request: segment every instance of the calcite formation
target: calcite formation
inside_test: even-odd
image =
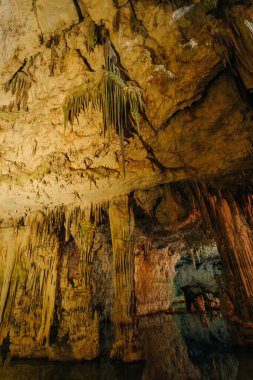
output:
[[[128,197],[126,196],[117,200],[110,204],[109,210],[110,224],[112,241],[113,255],[114,297],[113,320],[115,327],[115,340],[111,354],[111,358],[120,358],[129,361],[133,361],[142,359],[140,345],[138,341],[136,323],[136,318],[134,312],[134,242],[133,237],[134,223],[134,219]]]
[[[233,191],[225,190],[221,188],[217,189],[210,187],[207,189],[202,189],[200,193],[205,194],[203,199],[199,200],[203,215],[205,217],[207,226],[211,227],[215,230],[217,239],[219,252],[223,261],[224,265],[227,288],[229,294],[236,308],[236,314],[246,321],[252,321],[252,283],[251,279],[252,273],[252,222],[252,195],[245,187],[241,188],[236,188]]]
[[[5,218],[63,204],[86,204],[92,201],[108,200],[117,195],[171,181],[188,178],[201,178],[226,173],[250,164],[252,148],[251,111],[238,90],[237,81],[241,80],[239,87],[248,98],[251,91],[252,70],[250,66],[251,40],[252,7],[240,4],[226,10],[226,17],[218,19],[210,7],[210,2],[202,1],[177,9],[175,2],[143,1],[116,2],[84,1],[29,1],[25,4],[15,0],[1,2],[1,71],[0,76],[3,86],[0,94],[1,122],[0,140],[1,148],[1,217]],[[133,130],[126,136],[124,145],[126,173],[123,177],[123,166],[118,135],[112,130],[110,140],[102,134],[102,117],[98,109],[82,113],[72,126],[64,126],[62,107],[67,96],[79,85],[95,82],[105,68],[104,48],[103,43],[109,38],[122,80],[140,87],[145,108],[140,115],[140,132]],[[237,36],[231,21],[230,12],[237,26]]]
[[[93,258],[94,228],[90,223],[90,219],[85,218],[85,212],[74,210],[69,223],[68,216],[63,210],[45,215],[38,213],[33,215],[21,225],[7,228],[1,241],[1,259],[3,271],[1,277],[1,342],[9,334],[11,344],[10,349],[12,356],[24,357],[49,357],[53,359],[93,359],[98,355],[99,349],[98,317],[96,311],[92,310],[92,289],[91,266]],[[65,229],[67,235],[61,235]]]
[[[8,349],[12,357],[29,358],[49,358],[53,360],[70,360],[93,359],[99,356],[101,347],[101,333],[99,325],[108,322],[112,323],[115,334],[111,350],[111,358],[127,361],[135,361],[143,358],[144,352],[140,340],[137,317],[163,311],[173,311],[173,296],[177,295],[173,282],[176,273],[175,266],[182,256],[192,261],[193,256],[186,239],[193,239],[196,248],[201,245],[203,250],[208,250],[209,241],[204,235],[195,219],[187,223],[175,220],[176,210],[181,210],[179,215],[183,215],[183,206],[175,201],[166,208],[166,199],[163,204],[162,225],[151,216],[156,213],[160,215],[160,210],[151,207],[151,214],[146,212],[150,208],[149,197],[139,191],[137,199],[142,199],[143,213],[147,216],[139,217],[140,208],[134,201],[134,196],[121,196],[109,204],[79,208],[58,208],[47,213],[38,212],[18,220],[16,226],[7,226],[1,230],[1,264],[0,286],[1,324],[0,331],[1,343],[9,341]],[[155,196],[175,193],[164,188],[151,191]],[[156,233],[147,235],[150,228],[156,229]],[[167,220],[173,220],[172,225],[167,224]],[[196,233],[192,237],[193,226]],[[190,220],[184,215],[184,220]]]
[[[252,236],[252,165],[253,17],[253,1],[107,0],[1,0],[0,12],[0,291],[0,345],[5,346],[12,357],[64,360],[95,359],[101,354],[101,325],[110,323],[114,332],[110,353],[111,358],[129,361],[141,360],[148,349],[140,343],[139,317],[158,312],[177,312],[175,304],[186,305],[189,311],[202,313],[202,323],[206,324],[205,309],[220,309],[236,323],[237,341],[243,343],[251,340],[253,319]],[[187,374],[188,358],[184,344],[175,337],[174,346],[182,351],[182,374]],[[216,271],[213,264],[217,257],[217,248],[224,269]],[[166,363],[165,374],[169,373],[170,363]],[[156,340],[155,328],[149,337]],[[192,367],[195,379],[199,374]],[[207,265],[209,251],[211,265]],[[202,270],[208,274],[204,280]]]

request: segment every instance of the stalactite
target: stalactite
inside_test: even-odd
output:
[[[227,190],[218,190],[208,187],[199,185],[198,200],[202,215],[206,225],[211,227],[215,232],[218,247],[224,266],[226,284],[228,293],[235,306],[237,316],[246,321],[253,321],[253,258],[252,254],[253,250],[252,217],[251,211],[252,209],[252,195],[244,191],[243,198],[240,193],[233,193]]]
[[[37,340],[40,344],[44,344],[44,338],[48,346],[49,342],[50,327],[52,323],[55,302],[56,286],[56,281],[57,271],[56,273],[57,265],[58,255],[53,252],[53,253],[49,259],[49,267],[43,271],[44,278],[42,282],[43,284],[41,291],[43,300],[42,312],[41,323],[40,329],[38,333]],[[58,241],[55,242],[56,249],[58,252]]]
[[[84,285],[89,287],[91,275],[91,267],[93,259],[94,252],[93,251],[93,246],[95,235],[95,227],[90,221],[85,220],[81,223],[79,235],[80,242],[81,240],[82,252],[82,259],[81,257],[83,275]]]
[[[92,293],[94,286],[92,274],[93,274],[93,261],[94,253],[93,248],[96,230],[96,223],[93,216],[92,205],[82,209],[78,208],[68,210],[65,225],[68,229],[65,236],[65,242],[61,242],[61,260],[58,275],[58,285],[57,292],[59,320],[56,333],[50,355],[52,359],[62,360],[64,356],[62,352],[62,348],[68,351],[71,346],[71,358],[80,359],[92,359],[96,358],[99,352],[99,335],[98,314],[92,310]],[[60,343],[65,340],[68,335],[67,343]]]
[[[98,317],[92,306],[92,296],[94,288],[93,277],[93,259],[94,255],[93,246],[96,233],[96,226],[101,218],[101,211],[102,205],[90,205],[81,207],[62,207],[42,212],[31,214],[23,220],[22,225],[17,225],[0,231],[0,311],[1,315],[0,334],[0,343],[10,333],[10,343],[11,355],[22,357],[40,356],[61,359],[61,352],[62,341],[67,339],[66,344],[71,346],[71,355],[65,346],[68,357],[74,359],[94,359],[99,353],[99,334]],[[56,328],[54,324],[57,318],[57,312],[61,318]],[[51,344],[52,328],[54,328],[54,345]]]
[[[163,211],[166,216],[166,224],[172,226],[178,224],[178,222],[182,220],[183,217],[185,217],[186,212],[183,208],[178,202],[175,195],[174,190],[172,185],[168,184],[163,187],[163,197],[160,205],[160,209],[163,209]],[[160,213],[162,213],[162,210],[160,210]]]
[[[32,84],[32,77],[27,73],[21,70],[20,70],[7,82],[5,83],[4,88],[5,92],[11,91],[13,96],[14,94],[15,96],[15,104],[18,110],[22,109],[20,108],[26,109],[28,100],[28,92]]]
[[[16,237],[14,232],[12,229],[8,229],[5,233],[4,238],[7,245],[5,258],[4,256],[5,265],[2,284],[1,290],[0,307],[0,322],[2,322],[5,308],[7,300],[8,294],[10,288],[12,275],[14,269],[16,258]]]

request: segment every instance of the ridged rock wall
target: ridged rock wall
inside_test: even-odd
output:
[[[251,179],[243,185],[238,181],[237,186],[231,187],[230,183],[225,186],[218,183],[206,186],[199,184],[197,186],[197,196],[200,209],[207,229],[213,229],[215,233],[218,249],[222,260],[227,291],[228,299],[224,296],[225,306],[227,302],[227,314],[234,316],[244,322],[252,322],[252,250],[253,246],[252,233],[252,188]],[[232,300],[233,306],[231,305]]]
[[[12,356],[25,357],[48,357],[52,359],[92,359],[98,356],[99,350],[99,330],[97,313],[93,308],[92,296],[94,291],[92,274],[94,253],[102,241],[95,241],[94,228],[90,221],[90,210],[73,209],[73,212],[66,213],[61,209],[46,215],[39,213],[32,215],[21,224],[2,230],[1,249],[2,270],[1,277],[1,343],[8,334],[10,341],[10,349]]]
[[[136,308],[137,315],[145,315],[170,310],[172,298],[174,294],[174,285],[173,280],[175,276],[175,266],[178,261],[180,256],[178,251],[174,252],[170,251],[171,247],[161,248],[151,246],[153,241],[149,241],[146,237],[146,239],[140,240],[135,250],[135,275],[136,297]]]
[[[1,235],[0,310],[0,346],[7,346],[11,356],[25,358],[49,358],[53,360],[70,360],[93,359],[101,355],[103,327],[106,322],[112,323],[113,335],[110,350],[110,358],[128,361],[142,360],[144,353],[138,326],[138,317],[164,311],[173,312],[173,297],[177,295],[174,281],[176,272],[175,266],[183,257],[189,262],[197,261],[197,247],[205,241],[203,250],[209,250],[209,238],[204,236],[195,216],[191,219],[173,189],[164,187],[129,196],[123,196],[116,198],[109,204],[78,208],[60,208],[47,213],[38,212],[17,220],[15,226],[7,225],[0,230]],[[195,255],[191,250],[187,240],[191,238],[196,247]],[[161,208],[157,204],[157,197],[161,197]],[[152,234],[147,233],[151,228]],[[135,199],[139,200],[137,205]]]

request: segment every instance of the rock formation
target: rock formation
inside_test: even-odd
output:
[[[237,342],[244,343],[253,340],[253,277],[252,156],[253,26],[253,1],[167,0],[53,0],[2,0],[0,6],[0,149],[0,345],[6,346],[12,357],[63,360],[95,359],[101,354],[101,325],[111,323],[114,329],[110,358],[128,361],[142,360],[147,349],[140,339],[139,318],[153,313],[182,311],[201,312],[220,309],[233,320],[232,335]],[[188,358],[183,342],[176,338],[176,346],[182,350],[183,367],[187,366]],[[199,375],[189,363],[189,368],[194,379]]]

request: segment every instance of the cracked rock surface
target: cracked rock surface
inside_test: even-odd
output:
[[[20,0],[2,0],[0,10],[0,78],[2,85],[0,92],[0,202],[2,219],[23,215],[31,211],[63,205],[105,201],[124,193],[182,179],[201,179],[229,173],[252,165],[252,112],[243,99],[229,65],[225,68],[222,62],[224,55],[220,54],[214,35],[222,29],[231,31],[231,23],[222,20],[218,21],[202,0],[177,9],[171,2],[161,4],[157,1],[141,1],[55,0],[32,0],[24,2]],[[118,63],[126,78],[140,87],[145,107],[140,118],[140,134],[135,133],[125,139],[126,174],[124,178],[119,138],[113,131],[110,140],[102,133],[102,118],[100,112],[91,109],[86,113],[82,113],[72,126],[64,126],[62,106],[67,95],[77,86],[88,80],[94,81],[105,65],[103,45],[97,43],[92,49],[89,44],[91,22],[104,27],[118,58]],[[242,59],[242,47],[249,55],[252,51],[252,6],[237,5],[231,13],[241,34],[241,43],[247,38],[247,44],[238,44],[235,51],[237,62]],[[249,61],[244,60],[241,80],[250,93],[251,87]],[[15,79],[19,90],[6,92],[6,83],[12,84]],[[233,31],[225,37],[233,42]]]

